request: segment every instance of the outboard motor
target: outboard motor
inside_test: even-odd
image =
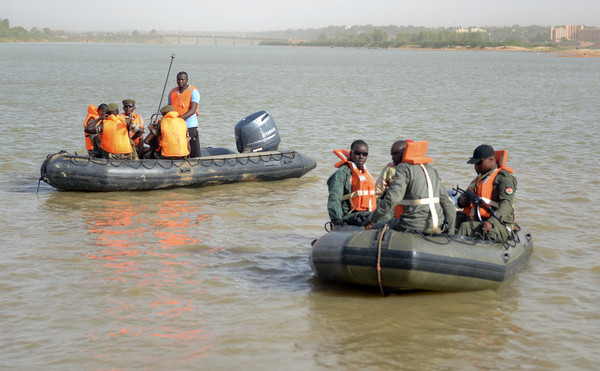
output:
[[[248,152],[273,151],[278,150],[280,139],[278,131],[272,118],[267,112],[263,110],[250,115],[245,118],[236,124],[235,129],[235,134],[237,149],[239,153]]]

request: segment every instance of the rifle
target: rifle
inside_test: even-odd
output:
[[[499,221],[500,220],[496,215],[492,207],[479,197],[476,193],[469,189],[465,190],[461,189],[457,184],[456,188],[452,188],[452,195],[455,196],[458,194],[465,195],[476,209],[478,221],[482,221],[482,217],[481,217],[479,209],[480,207],[487,211],[490,215]]]

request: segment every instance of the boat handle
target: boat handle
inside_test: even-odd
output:
[[[191,169],[187,168],[181,168],[179,169],[181,173],[188,172],[190,172]]]

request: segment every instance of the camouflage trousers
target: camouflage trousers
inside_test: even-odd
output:
[[[94,145],[94,149],[92,151],[88,151],[91,157],[107,158],[112,159],[139,159],[137,152],[137,148],[131,139],[130,140],[131,145],[132,149],[132,153],[126,154],[116,154],[110,153],[101,148],[100,143],[99,135],[95,135],[92,139]]]
[[[507,242],[510,235],[509,226],[504,225],[494,218],[487,219],[493,226],[492,232],[484,233],[483,230],[483,222],[473,221],[466,221],[461,224],[459,228],[457,233],[460,235],[475,237],[484,239],[489,240],[496,240],[502,242]]]

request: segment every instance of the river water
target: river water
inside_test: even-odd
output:
[[[600,361],[597,345],[600,341],[600,240],[597,216],[600,206],[598,171],[599,146],[600,58],[562,58],[548,53],[421,51],[292,48],[239,45],[0,44],[1,67],[0,158],[0,369],[243,369],[247,370],[364,369],[595,369]],[[515,204],[518,222],[534,234],[534,253],[521,272],[497,290],[460,293],[409,293],[380,297],[377,289],[370,291],[323,282],[313,276],[308,259],[311,241],[324,233],[328,176],[335,170],[333,148],[346,148],[358,137],[370,144],[368,166],[375,175],[389,160],[389,147],[395,139],[430,140],[429,152],[447,187],[467,185],[475,171],[465,163],[476,146],[484,142],[509,151],[509,163],[519,181]],[[282,139],[280,149],[295,149],[316,159],[318,167],[301,179],[145,192],[86,193],[59,192],[42,182],[37,193],[40,166],[47,154],[63,150],[84,152],[82,125],[88,105],[136,99],[138,112],[147,119],[157,110],[172,54],[176,54],[167,86],[175,86],[175,73],[184,69],[201,94],[200,125],[201,144],[235,149],[234,125],[245,116],[264,108],[274,119]]]

